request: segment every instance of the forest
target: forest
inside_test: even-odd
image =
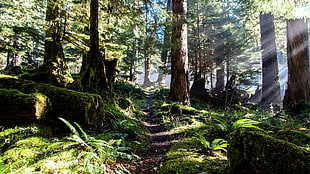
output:
[[[306,174],[310,174],[310,40],[310,0],[0,0],[0,174],[36,173],[41,174],[130,174]]]

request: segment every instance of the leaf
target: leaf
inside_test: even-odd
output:
[[[74,133],[75,135],[79,135],[78,131],[75,129],[73,125],[63,118],[59,117],[60,120],[66,124],[73,134]]]
[[[89,139],[87,134],[78,123],[74,122],[74,123],[79,129],[86,141],[87,140]]]
[[[226,140],[222,139],[216,139],[212,141],[211,146],[212,150],[217,151],[222,150],[226,152],[228,150],[224,149],[229,145]]]
[[[254,125],[261,123],[260,122],[249,119],[242,119],[240,120],[239,120],[233,123],[233,127],[232,125],[233,130],[235,130],[239,128],[254,128],[260,130],[264,130],[262,129],[257,126]]]

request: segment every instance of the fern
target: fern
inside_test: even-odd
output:
[[[62,118],[58,118],[62,121],[68,126],[72,133],[73,134],[65,138],[61,141],[52,144],[49,148],[59,147],[60,146],[65,149],[72,148],[78,148],[80,152],[78,155],[78,159],[83,159],[83,166],[88,173],[105,173],[105,163],[112,160],[121,159],[125,159],[130,160],[138,158],[136,155],[129,154],[124,151],[129,151],[129,148],[124,146],[119,146],[122,145],[122,139],[116,139],[118,140],[111,139],[107,141],[102,139],[98,139],[86,133],[78,123],[74,122],[74,125]],[[109,137],[107,136],[99,135],[99,137]],[[109,138],[113,138],[110,135]]]
[[[72,133],[79,136],[79,133],[78,132],[72,124],[63,118],[59,117],[58,117],[61,121],[65,123],[67,127],[71,130]]]
[[[211,149],[214,151],[222,151],[227,152],[227,151],[226,149],[229,144],[228,144],[226,140],[222,139],[216,139],[212,141],[211,145]]]
[[[261,123],[260,122],[249,119],[242,119],[240,120],[239,120],[233,123],[232,128],[233,130],[237,130],[239,128],[253,128],[259,130],[264,130],[255,125],[257,124]]]
[[[198,133],[195,134],[199,137],[194,137],[192,138],[200,142],[207,151],[209,153],[215,151],[222,151],[227,152],[226,147],[227,149],[228,144],[226,140],[222,139],[214,139],[211,143],[208,141],[206,139],[202,134]]]

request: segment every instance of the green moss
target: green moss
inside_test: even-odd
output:
[[[81,169],[82,168],[78,166],[81,165],[82,167],[82,164],[79,164],[76,151],[74,149],[70,149],[72,150],[64,151],[60,152],[52,155],[53,156],[48,157],[37,162],[34,166],[35,166],[37,171],[39,171],[43,173],[79,173]]]
[[[173,141],[168,153],[166,155],[166,160],[164,164],[160,169],[160,173],[166,174],[175,173],[185,174],[192,173],[199,173],[204,172],[212,174],[227,173],[227,160],[223,159],[220,159],[204,155],[200,153],[201,148],[199,144],[195,142],[190,138],[186,138],[179,140]]]
[[[276,137],[283,140],[291,142],[299,146],[309,147],[310,145],[310,134],[302,133],[304,132],[293,130],[287,129],[285,130],[281,130],[277,133]]]
[[[44,118],[50,106],[49,99],[44,95],[40,93],[37,93],[25,94],[15,89],[0,89],[0,108],[3,115],[2,118],[11,119],[16,119],[20,118],[27,119],[40,119]],[[28,117],[24,117],[27,113]],[[31,117],[31,114],[33,114],[33,117]]]
[[[49,139],[41,137],[29,137],[18,141],[10,146],[3,154],[3,160],[5,161],[6,165],[3,170],[6,171],[17,170],[24,167],[32,164],[37,160],[43,157],[44,157],[44,150],[50,142]]]
[[[229,155],[230,164],[232,168],[232,173],[244,173],[244,172],[260,174],[270,174],[293,173],[308,173],[310,170],[310,151],[305,148],[296,145],[286,141],[280,140],[265,134],[259,131],[253,131],[245,129],[241,129],[236,132],[232,139],[228,153]]]
[[[26,127],[22,127],[10,128],[3,130],[5,131],[0,132],[0,149],[1,151],[5,151],[8,147],[14,144],[14,143],[24,139],[25,138],[30,137],[36,135],[36,136],[49,137],[53,134],[52,133],[50,129],[44,126],[36,124],[32,124]]]

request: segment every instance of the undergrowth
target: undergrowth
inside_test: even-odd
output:
[[[160,106],[153,106],[152,108],[161,122],[165,124],[172,134],[183,134],[183,139],[173,141],[170,149],[166,156],[166,160],[160,170],[160,173],[212,173],[216,174],[221,173],[230,173],[229,162],[227,158],[227,153],[230,142],[236,131],[240,129],[248,129],[263,132],[278,139],[286,140],[299,146],[310,147],[309,123],[305,118],[306,112],[294,118],[288,114],[283,112],[276,115],[268,112],[257,110],[252,110],[239,105],[232,105],[226,110],[219,108],[212,108],[204,104],[194,104],[193,107],[185,107],[174,103],[168,104],[163,101],[155,102]]]

